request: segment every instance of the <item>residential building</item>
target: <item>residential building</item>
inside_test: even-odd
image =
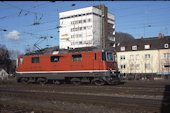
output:
[[[162,37],[145,38],[130,40],[130,43],[129,41],[125,41],[121,43],[120,44],[117,48],[117,57],[118,67],[121,73],[132,74],[147,74],[151,73],[160,74],[170,74],[170,36],[165,36],[165,38],[162,34]]]
[[[89,47],[99,47],[104,48],[108,45],[105,44],[110,40],[112,40],[113,41],[115,37],[115,16],[107,11],[107,7],[104,6],[104,5],[101,5],[97,6],[93,6],[79,9],[67,11],[59,13],[60,22],[59,29],[59,47],[62,49],[74,48]],[[101,46],[103,45],[104,47]]]
[[[164,43],[163,45],[162,43],[162,49],[159,50],[159,63],[160,61],[159,66],[159,74],[170,74],[170,46],[169,48],[170,44],[170,38],[168,41],[167,39]]]

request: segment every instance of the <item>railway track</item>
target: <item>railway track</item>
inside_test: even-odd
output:
[[[14,89],[26,90],[30,90],[34,91],[34,90],[38,91],[57,92],[74,92],[87,93],[91,92],[92,93],[102,93],[104,92],[108,94],[123,94],[140,95],[159,96],[161,96],[165,93],[169,95],[170,95],[170,93],[169,91],[165,91],[165,87],[152,88],[144,86],[142,87],[132,87],[114,86],[82,86],[64,85],[57,86],[55,85],[44,85],[44,86],[36,84],[30,84],[26,85],[22,84],[18,84],[16,85],[7,85],[9,86],[4,85],[0,85],[0,89],[2,90],[3,89],[16,90]]]
[[[8,97],[13,97],[23,99],[39,100],[55,102],[53,101],[63,101],[80,104],[81,103],[83,103],[87,105],[90,104],[107,107],[108,109],[115,108],[123,107],[125,109],[130,109],[133,111],[135,109],[137,109],[139,111],[143,111],[143,112],[147,111],[154,112],[159,112],[161,107],[162,102],[161,99],[151,98],[153,99],[143,98],[138,98],[122,96],[123,97],[111,95],[103,95],[105,96],[100,95],[88,94],[82,93],[84,94],[74,93],[70,93],[52,92],[36,91],[12,90],[0,90],[1,98],[3,97],[7,98]],[[2,99],[1,100],[2,102]],[[132,109],[133,107],[133,110]]]
[[[55,111],[57,110],[45,109],[41,107],[35,107],[37,108],[30,106],[27,105],[27,106],[19,104],[5,103],[6,102],[1,103],[0,101],[0,113],[68,113],[70,112],[66,112],[59,110]]]
[[[168,99],[170,96],[170,89],[167,89],[170,83],[169,81],[162,82],[164,81],[159,82],[155,81],[151,82],[145,81],[141,81],[137,82],[133,81],[128,82],[125,84],[113,86],[98,86],[86,85],[76,86],[68,84],[60,85],[56,85],[48,84],[44,85],[34,84],[18,84],[14,82],[2,84],[0,84],[0,105],[4,105],[3,103],[10,106],[21,105],[24,107],[30,106],[31,110],[38,112],[43,112],[43,109],[54,113],[58,111],[77,113],[135,113],[165,113],[161,111],[163,105],[165,105],[166,109],[170,102]],[[25,108],[28,111],[31,113],[30,109]],[[42,108],[42,110],[35,110],[38,108]]]

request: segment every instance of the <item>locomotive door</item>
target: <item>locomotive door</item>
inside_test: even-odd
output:
[[[17,63],[17,69],[18,67],[20,71],[23,71],[23,60],[25,59],[21,58],[18,58]]]
[[[98,53],[94,53],[93,62],[93,70],[99,70],[99,58],[100,60],[99,55]]]

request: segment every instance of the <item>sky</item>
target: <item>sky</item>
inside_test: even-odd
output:
[[[0,4],[0,45],[5,45],[8,50],[12,50],[22,52],[20,53],[25,53],[26,49],[30,48],[34,50],[37,49],[35,46],[42,49],[43,48],[57,46],[59,45],[59,29],[56,27],[59,26],[59,13],[62,12],[81,8],[93,6],[103,4],[108,8],[108,12],[115,15],[115,28],[116,32],[122,32],[131,34],[136,40],[142,36],[145,38],[150,37],[157,37],[160,32],[166,36],[170,36],[170,1],[58,1],[54,2],[46,1],[1,1]]]

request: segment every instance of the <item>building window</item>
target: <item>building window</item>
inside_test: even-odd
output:
[[[139,54],[136,55],[136,60],[139,60],[140,56],[139,58]]]
[[[82,20],[79,20],[79,23],[82,23]]]
[[[130,55],[130,60],[134,60],[134,55]]]
[[[145,69],[150,69],[150,64],[145,64]]]
[[[91,22],[91,21],[90,17],[89,19],[85,20],[87,19],[81,20],[71,21],[71,23],[72,25],[77,24],[86,23],[87,22]],[[80,15],[76,15],[75,17],[79,16]]]
[[[130,64],[130,70],[133,70],[134,68],[134,64]]]
[[[170,58],[170,53],[164,53],[163,56],[165,58]]]
[[[140,64],[136,64],[136,70],[139,70],[140,68]]]
[[[82,37],[82,34],[74,34],[76,35],[71,35],[71,38],[78,38]]]
[[[119,49],[121,49],[121,51],[125,51],[125,46],[123,46]]]
[[[82,41],[79,41],[79,44],[82,44]]]
[[[23,58],[20,58],[20,64],[23,64]]]
[[[39,63],[40,61],[39,57],[32,57],[32,63]]]
[[[78,55],[72,55],[72,61],[82,61],[82,55],[80,54],[76,54]]]
[[[150,54],[145,54],[145,59],[150,59]]]
[[[82,27],[80,27],[79,30],[82,30]]]
[[[137,50],[137,45],[133,46],[132,45],[132,50]]]
[[[170,46],[168,44],[164,44],[164,48],[168,48]]]
[[[59,62],[60,56],[51,56],[51,62]]]
[[[163,66],[164,69],[169,69],[170,68],[170,64],[169,63],[165,63]]]
[[[88,29],[91,29],[93,27],[91,26],[87,26]]]
[[[120,67],[121,69],[125,69],[127,67],[125,65],[121,65]]]
[[[123,54],[121,57],[120,55],[120,60],[125,60],[125,56]]]
[[[89,29],[93,28],[91,27],[93,26],[84,26],[82,27],[71,28],[70,30],[71,32],[84,30]]]
[[[144,45],[144,49],[150,49],[150,45]]]

